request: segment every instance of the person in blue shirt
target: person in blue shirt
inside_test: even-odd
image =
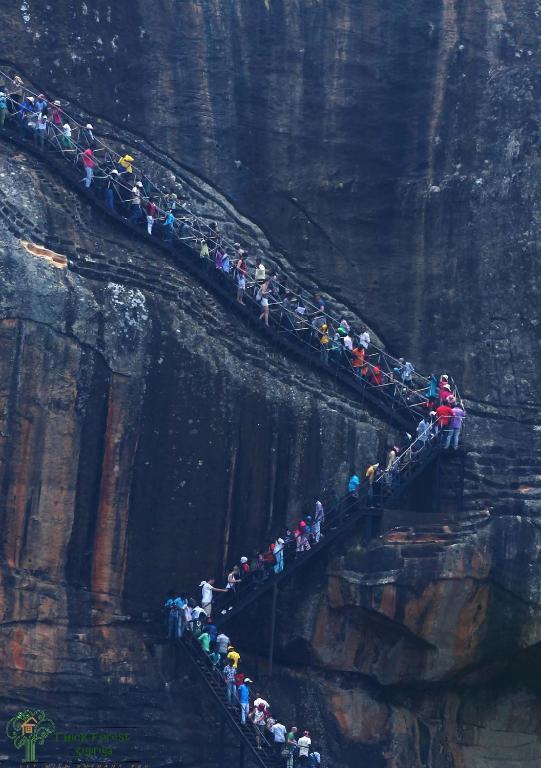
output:
[[[348,483],[348,493],[356,496],[357,495],[360,482],[359,477],[354,469]]]
[[[216,640],[217,636],[217,626],[213,623],[211,618],[209,616],[208,622],[205,628],[210,638],[211,644],[211,648],[214,648],[214,644]]]
[[[170,209],[165,215],[164,221],[161,226],[163,227],[163,237],[165,242],[171,242],[173,238],[173,229],[175,221],[175,217]]]
[[[173,612],[174,598],[170,597],[166,601],[164,605],[166,612],[166,634],[167,639],[172,639],[175,637],[176,625],[176,613]]]
[[[41,113],[47,115],[48,102],[43,94],[39,94],[35,103],[35,109],[36,113]]]
[[[34,114],[34,97],[25,97],[19,106],[19,109],[17,115],[17,125],[21,131],[25,128],[27,124],[27,120]]]
[[[249,711],[250,701],[250,693],[249,684],[253,682],[250,678],[245,678],[244,682],[239,686],[237,692],[241,710],[241,724],[244,725],[246,724],[246,719]]]
[[[175,639],[182,638],[185,630],[185,615],[184,610],[186,606],[186,600],[184,596],[180,596],[175,598],[173,602],[173,610],[176,614],[176,618],[175,625],[176,630],[174,635]]]
[[[8,112],[8,106],[7,97],[5,93],[0,89],[0,129],[4,128],[5,119]]]

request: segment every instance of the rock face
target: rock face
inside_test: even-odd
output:
[[[3,61],[90,116],[103,134],[134,150],[152,174],[175,175],[200,211],[247,242],[253,255],[271,249],[278,265],[362,316],[385,341],[427,370],[451,370],[470,405],[462,519],[421,524],[404,509],[400,524],[366,549],[353,539],[283,592],[280,612],[276,678],[267,684],[282,715],[323,735],[324,751],[334,768],[365,765],[393,768],[515,768],[540,763],[540,504],[539,341],[538,196],[539,10],[524,0],[409,2],[284,3],[273,0],[149,4],[69,3],[59,0],[51,7],[26,0],[4,20]],[[351,463],[362,465],[380,452],[390,434],[387,426],[321,376],[280,354],[162,256],[110,225],[34,160],[1,142],[0,199],[2,261],[0,302],[2,558],[0,593],[3,671],[0,701],[6,718],[25,703],[51,709],[65,730],[123,722],[138,729],[128,756],[198,766],[216,765],[215,743],[193,738],[213,710],[143,620],[170,587],[189,588],[261,542],[278,524],[299,515],[317,492],[340,490]],[[246,621],[254,651],[262,650],[265,609]],[[58,265],[20,243],[54,244]]]

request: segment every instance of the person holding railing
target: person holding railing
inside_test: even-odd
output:
[[[447,442],[448,434],[450,431],[450,422],[454,415],[453,409],[446,403],[439,406],[436,410],[437,424],[438,428],[442,431],[445,439]]]
[[[132,163],[134,162],[134,158],[130,154],[126,154],[118,160],[118,169],[120,174],[133,174],[133,168]],[[141,187],[143,186],[141,182]]]
[[[416,432],[418,440],[420,444],[419,450],[421,449],[431,437],[431,433],[432,425],[430,421],[423,417],[420,421],[417,426]]]
[[[246,281],[248,269],[247,262],[244,256],[244,252],[241,248],[238,252],[238,258],[236,262],[236,271],[237,293],[236,299],[238,303],[244,306],[244,302],[243,300],[246,289]]]
[[[256,266],[255,273],[255,283],[254,290],[256,294],[261,286],[265,281],[266,275],[266,269],[263,263],[261,262]]]
[[[362,375],[362,371],[365,365],[365,349],[361,346],[357,346],[359,347],[354,347],[351,351],[352,358],[351,363],[353,370],[354,374],[360,378]]]
[[[62,127],[61,146],[63,149],[63,151],[74,151],[75,147],[72,140],[72,130],[70,124],[66,121]]]
[[[392,445],[389,450],[387,456],[387,461],[385,469],[385,482],[389,485],[393,485],[396,475],[398,468],[396,462],[397,457],[399,452],[399,447],[395,445]]]
[[[84,167],[85,173],[85,177],[84,182],[87,189],[91,186],[93,177],[94,169],[96,164],[93,158],[93,150],[88,148],[83,153],[82,158],[82,162]]]
[[[47,119],[46,115],[41,112],[37,115],[35,127],[34,134],[35,142],[43,152],[45,144],[45,139],[47,128]]]
[[[397,376],[401,381],[401,382],[407,386],[412,386],[412,379],[415,369],[411,362],[405,361],[404,358],[399,358],[399,365],[393,369]]]
[[[155,202],[153,197],[150,197],[146,205],[146,213],[147,231],[148,235],[152,235],[153,226],[156,219],[158,215],[158,210]]]
[[[444,445],[444,449],[449,449],[453,445],[454,450],[458,450],[459,438],[463,421],[465,416],[465,412],[461,406],[455,405],[452,409],[452,414],[448,427]]]
[[[130,213],[128,219],[129,222],[136,223],[142,219],[143,214],[141,204],[142,203],[141,196],[142,182],[137,181],[131,190],[130,207]]]
[[[260,302],[262,311],[258,319],[263,321],[267,327],[269,324],[269,294],[270,294],[268,281],[263,282],[256,295],[256,299]]]
[[[368,330],[365,330],[364,332],[359,335],[359,345],[363,347],[366,351],[367,350],[371,340],[370,337]]]
[[[17,114],[17,124],[18,128],[21,133],[27,128],[28,121],[34,113],[34,97],[29,96],[22,99],[22,100],[19,104],[19,108]]]
[[[95,140],[93,132],[93,127],[91,123],[87,123],[84,127],[79,128],[79,142],[84,146],[88,148],[93,149],[95,145]]]

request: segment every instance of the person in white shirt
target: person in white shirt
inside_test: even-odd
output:
[[[315,542],[318,543],[321,537],[321,526],[324,521],[325,517],[324,510],[323,506],[320,500],[316,500],[315,508],[314,525],[314,532]]]
[[[192,609],[192,616],[193,620],[199,620],[201,616],[201,615],[205,614],[204,619],[207,615],[204,610],[201,606],[197,606]]]
[[[209,618],[211,616],[212,608],[213,592],[225,592],[226,590],[214,587],[215,579],[209,579],[201,582],[199,586],[202,590],[202,607]]]
[[[253,705],[255,709],[259,708],[259,707],[262,703],[265,710],[271,709],[270,708],[270,704],[260,696],[262,695],[258,693],[255,700],[254,701]]]
[[[271,729],[271,732],[273,736],[275,749],[278,756],[282,756],[282,751],[284,747],[286,739],[287,731],[286,727],[278,721],[274,723]]]
[[[302,766],[309,766],[309,755],[311,743],[310,735],[308,731],[304,731],[304,733],[302,737],[298,739],[299,759],[300,760],[299,764]]]
[[[225,633],[221,632],[216,639],[216,648],[217,652],[221,655],[224,660],[228,651],[228,647],[230,643],[230,639]]]
[[[276,562],[274,566],[274,572],[277,574],[284,570],[284,540],[281,538],[277,538],[275,542],[273,553],[276,559]]]
[[[371,341],[369,332],[368,331],[364,331],[359,337],[359,342],[362,347],[366,350],[368,347]]]

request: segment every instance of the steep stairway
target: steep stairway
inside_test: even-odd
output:
[[[368,356],[371,366],[377,365],[383,374],[384,380],[376,383],[365,376],[355,375],[346,353],[327,361],[322,358],[319,337],[310,324],[278,302],[271,313],[269,327],[257,320],[261,307],[249,290],[245,293],[245,307],[236,301],[236,286],[233,273],[227,275],[216,269],[208,259],[201,259],[197,247],[202,236],[217,247],[219,238],[206,222],[192,215],[189,224],[176,222],[171,243],[156,234],[149,236],[145,228],[130,221],[118,211],[106,206],[103,188],[97,178],[88,190],[81,182],[82,172],[79,161],[84,148],[74,141],[74,153],[68,156],[61,150],[56,136],[50,136],[43,152],[36,147],[28,132],[13,130],[13,119],[1,139],[31,154],[47,165],[54,178],[53,183],[41,173],[40,180],[48,185],[54,201],[68,216],[84,218],[84,212],[79,204],[74,211],[64,201],[61,186],[66,183],[75,189],[82,200],[86,200],[108,217],[112,224],[164,253],[171,261],[166,265],[155,265],[141,262],[121,263],[114,257],[99,252],[88,254],[74,244],[63,240],[61,231],[46,239],[43,232],[24,219],[4,196],[0,196],[0,214],[8,220],[16,235],[34,236],[51,250],[70,253],[70,268],[83,276],[96,280],[118,281],[146,290],[153,289],[172,301],[176,300],[181,283],[176,272],[177,265],[194,277],[255,330],[286,353],[340,382],[362,401],[378,410],[391,425],[413,432],[420,417],[426,415],[426,378],[416,374],[413,382],[397,380],[395,373],[398,361],[383,350],[371,345]],[[218,625],[223,625],[295,573],[339,538],[356,527],[361,527],[364,539],[368,542],[378,534],[381,509],[399,499],[441,452],[441,439],[437,434],[421,448],[415,441],[378,480],[374,487],[375,499],[369,498],[369,485],[362,483],[357,494],[346,496],[326,512],[321,540],[308,551],[296,554],[289,548],[285,553],[285,567],[281,573],[270,575],[259,583],[254,578],[243,580],[240,589],[215,602],[215,618]],[[232,733],[247,750],[255,763],[263,768],[283,766],[284,761],[263,736],[261,749],[257,747],[255,726],[250,721],[242,727],[238,703],[229,705],[224,681],[196,640],[187,632],[179,647],[213,698]],[[108,163],[102,170],[110,171],[119,156],[102,144]],[[161,195],[158,191],[160,213],[164,212]],[[310,314],[318,313],[306,302]],[[339,324],[326,313],[329,323]]]
[[[293,546],[285,551],[285,564],[282,572],[273,574],[261,581],[249,577],[243,580],[232,595],[227,594],[214,602],[214,616],[217,627],[224,625],[285,579],[293,575],[338,539],[357,527],[366,543],[378,535],[382,509],[390,505],[406,493],[422,472],[437,458],[441,451],[441,440],[439,435],[432,439],[425,448],[417,453],[407,449],[389,471],[382,474],[374,486],[374,495],[373,504],[369,497],[369,487],[366,481],[360,484],[357,497],[349,494],[340,499],[332,508],[326,511],[325,520],[321,527],[322,538],[307,551],[296,554]]]
[[[371,365],[378,365],[383,375],[383,383],[375,383],[367,378],[354,375],[350,360],[344,352],[326,362],[322,360],[320,340],[308,322],[298,327],[299,316],[285,310],[282,302],[270,312],[270,326],[265,326],[258,318],[260,306],[250,291],[246,291],[244,307],[236,301],[236,286],[232,272],[226,276],[207,260],[198,258],[197,244],[203,236],[210,242],[216,242],[216,234],[204,220],[192,215],[188,222],[179,223],[171,242],[167,242],[156,234],[149,236],[144,227],[139,226],[105,205],[104,192],[96,178],[88,190],[82,183],[82,168],[77,163],[85,149],[74,142],[75,152],[67,156],[63,153],[55,137],[50,137],[43,152],[37,148],[28,132],[14,130],[14,118],[7,125],[12,128],[2,134],[3,138],[37,157],[51,168],[58,184],[59,180],[75,188],[79,195],[100,209],[119,226],[170,255],[174,262],[193,275],[223,301],[232,311],[241,316],[260,334],[279,345],[281,350],[321,370],[354,391],[357,397],[383,412],[392,425],[409,431],[426,411],[424,390],[427,380],[415,373],[416,380],[410,384],[396,380],[395,370],[399,362],[383,350],[371,345],[367,357]],[[175,280],[172,270],[165,275],[163,270],[151,270],[148,265],[118,264],[112,259],[97,258],[82,254],[54,235],[44,245],[54,251],[75,253],[70,260],[70,268],[89,278],[125,282],[139,288],[156,290],[171,300],[175,299]],[[60,206],[66,208],[66,214],[75,215],[66,205],[60,190],[52,189],[51,193]],[[102,168],[103,173],[109,171],[118,155],[103,144],[110,165]],[[318,309],[306,303],[309,313]],[[123,190],[124,198],[129,190]],[[82,215],[79,209],[75,214]]]
[[[218,708],[222,717],[235,738],[244,745],[255,764],[263,768],[283,768],[285,762],[275,750],[268,738],[268,733],[261,734],[260,749],[257,745],[256,728],[249,718],[245,725],[241,725],[240,706],[237,701],[229,705],[226,686],[221,673],[212,664],[200,644],[188,631],[182,640],[178,641],[177,646],[188,660],[203,682]]]

